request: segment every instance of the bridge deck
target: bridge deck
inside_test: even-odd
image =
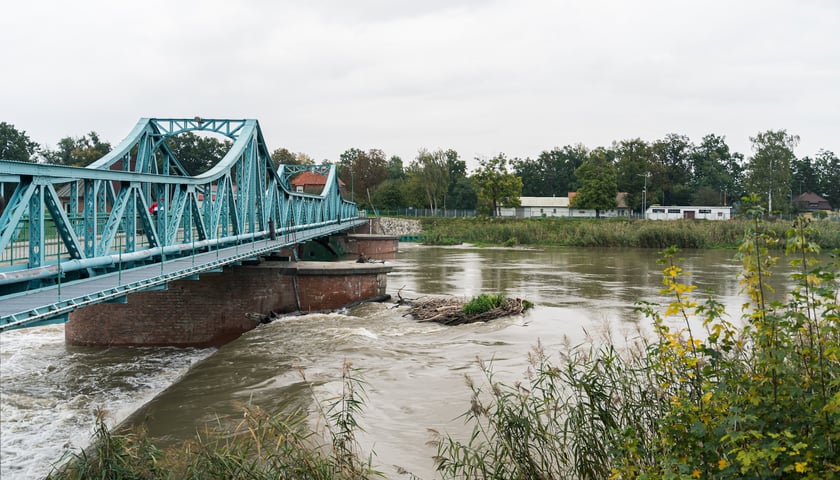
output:
[[[5,296],[0,301],[0,331],[21,326],[32,326],[33,322],[42,323],[58,323],[66,321],[68,312],[90,304],[121,300],[126,294],[163,287],[167,282],[192,276],[231,264],[337,232],[334,225],[279,236],[274,240],[261,240],[251,243],[204,252],[163,262],[67,283],[56,286]],[[364,224],[367,220],[357,220],[343,225],[345,229],[351,226]]]

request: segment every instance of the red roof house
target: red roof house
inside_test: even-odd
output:
[[[798,210],[807,212],[812,211],[831,210],[831,206],[827,200],[820,196],[812,192],[806,192],[793,199],[793,203]]]
[[[297,192],[316,194],[320,194],[323,190],[327,181],[327,177],[319,173],[308,171],[304,171],[294,176],[291,180],[292,188]],[[343,189],[344,183],[339,178],[339,187]]]

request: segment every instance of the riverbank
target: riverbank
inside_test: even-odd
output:
[[[674,245],[680,248],[736,248],[751,225],[748,220],[714,221],[656,221],[633,219],[597,219],[554,218],[532,219],[472,217],[468,218],[425,218],[421,220],[423,242],[431,245],[449,245],[463,243],[498,245],[544,245],[590,247],[665,248]],[[823,220],[812,222],[815,241],[825,249],[840,248],[840,222]],[[792,221],[778,220],[766,224],[767,229],[781,240],[792,226]]]

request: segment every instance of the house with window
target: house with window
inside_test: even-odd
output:
[[[500,209],[500,216],[523,218],[568,216],[568,209],[569,201],[568,197],[526,197],[520,197],[520,206],[516,207],[504,207]]]
[[[805,212],[810,212],[832,210],[830,203],[822,197],[812,192],[806,192],[794,198],[792,202],[794,206],[798,211]]]
[[[645,213],[645,218],[651,220],[670,220],[687,219],[720,220],[727,220],[731,219],[732,213],[732,207],[726,206],[650,206]]]
[[[327,177],[319,173],[311,171],[304,171],[294,176],[290,182],[292,187],[295,192],[314,194],[320,194],[326,185]],[[339,179],[339,186],[341,191],[344,192],[345,183]]]
[[[571,207],[570,203],[576,192],[570,192],[568,197],[530,197],[526,196],[520,197],[520,207],[504,207],[500,209],[500,216],[506,217],[527,218],[558,217],[569,217],[592,218],[596,217],[595,209],[580,209]],[[633,214],[626,204],[627,193],[621,192],[616,195],[617,208],[608,210],[601,210],[600,217],[627,217]]]
[[[616,195],[616,208],[600,211],[600,217],[604,218],[627,217],[633,216],[632,209],[627,206],[627,198],[628,194],[625,192],[618,192]],[[593,209],[582,209],[570,207],[570,212],[569,216],[573,217],[588,218],[592,218],[596,217],[596,211]],[[568,192],[570,203],[573,202],[577,192]]]

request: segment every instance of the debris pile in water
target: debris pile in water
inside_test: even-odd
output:
[[[479,322],[485,322],[498,318],[522,313],[534,305],[530,302],[519,298],[506,298],[502,296],[489,297],[498,301],[492,303],[491,307],[480,312],[465,306],[473,303],[477,299],[470,300],[453,297],[442,297],[404,301],[411,306],[406,315],[410,315],[420,322],[435,322],[447,325],[458,325]],[[487,296],[482,296],[476,298],[481,299]]]

